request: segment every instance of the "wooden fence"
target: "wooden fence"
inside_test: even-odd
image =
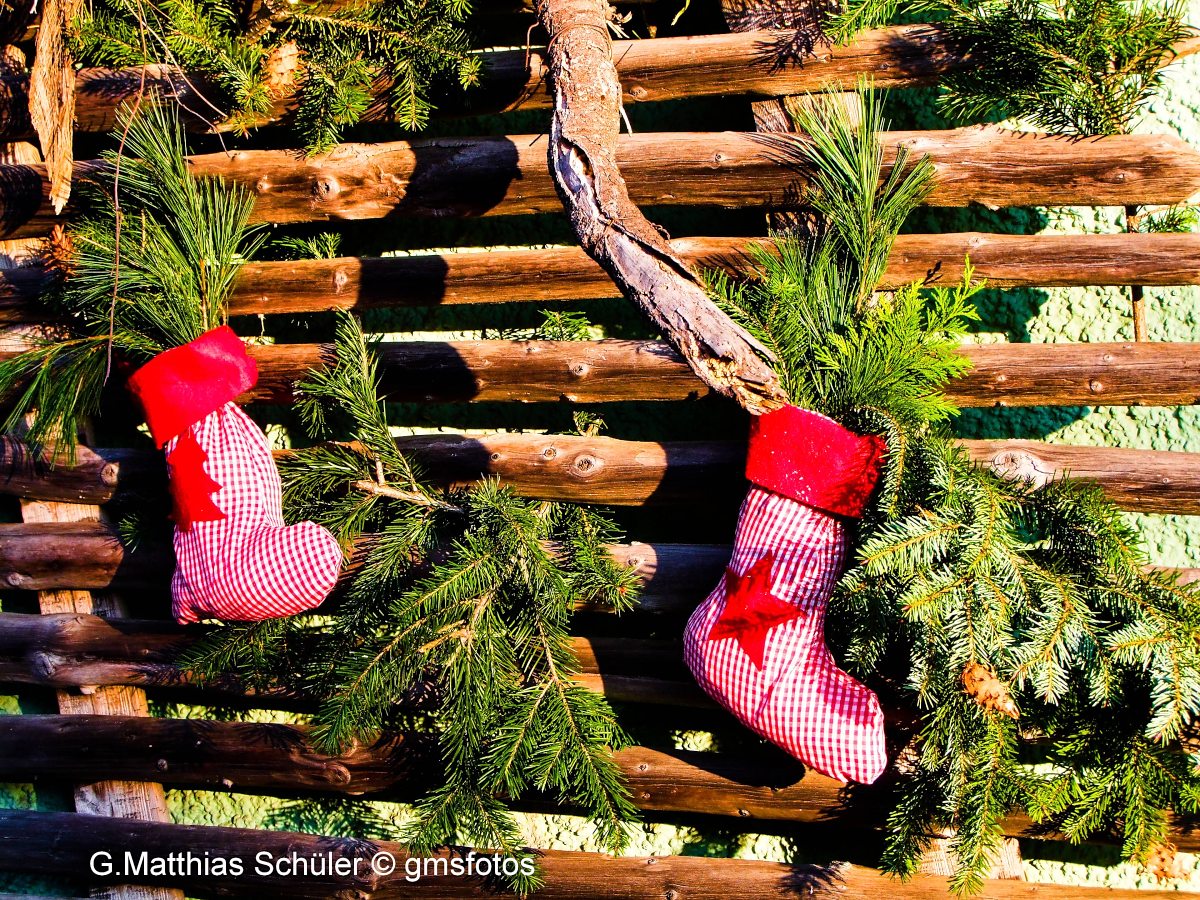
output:
[[[304,698],[189,685],[175,663],[196,633],[163,620],[137,619],[83,592],[114,592],[164,610],[171,559],[149,551],[127,552],[101,513],[128,494],[162,491],[162,459],[139,450],[84,448],[75,464],[48,467],[7,438],[0,443],[0,491],[48,513],[0,527],[0,586],[42,593],[42,615],[0,613],[0,683],[56,689],[62,699],[114,688],[142,699],[124,712],[96,715],[62,700],[61,714],[0,717],[0,775],[3,779],[106,784],[116,794],[142,784],[289,797],[325,794],[408,800],[437,775],[437,761],[421,734],[394,735],[334,758],[315,750],[304,727],[146,717],[145,694],[303,712]],[[284,224],[410,217],[522,216],[559,210],[541,135],[350,143],[316,159],[281,150],[245,150],[194,157],[196,172],[226,176],[256,193],[258,221]],[[885,144],[932,156],[938,175],[933,206],[1152,205],[1185,202],[1200,192],[1200,155],[1173,136],[1122,136],[1082,140],[981,128],[886,134]],[[402,438],[435,479],[451,485],[493,474],[526,496],[621,506],[733,509],[742,489],[740,441],[659,442],[496,432]],[[236,284],[231,312],[240,316],[398,307],[564,301],[618,296],[614,285],[578,248],[560,247],[248,264]],[[387,397],[413,403],[690,402],[708,392],[677,353],[661,340],[388,342],[380,350]],[[906,25],[866,33],[851,47],[821,48],[813,58],[788,55],[792,32],[767,31],[615,42],[614,52],[627,104],[728,94],[763,101],[872,75],[882,87],[925,85],[979,63],[951,45],[938,25]],[[651,820],[713,822],[754,832],[803,825],[871,831],[881,828],[891,785],[853,792],[772,752],[741,755],[637,747],[616,755],[638,805]],[[956,280],[966,256],[995,287],[1200,284],[1200,235],[1027,236],[966,233],[905,235],[897,243],[882,286]],[[1200,403],[1200,344],[1136,342],[978,345],[962,348],[974,366],[949,392],[961,406],[1183,405]],[[544,898],[775,898],[792,895],[912,898],[945,895],[945,879],[926,875],[902,884],[869,869],[691,857],[623,858],[546,850]],[[803,137],[784,133],[676,132],[623,136],[618,160],[636,203],[777,209],[803,206],[807,179],[797,148]],[[96,850],[309,853],[367,859],[382,850],[407,858],[399,845],[152,821],[10,810],[0,812],[0,869],[50,875],[83,871]],[[964,442],[972,457],[1013,476],[1045,480],[1068,473],[1095,481],[1122,508],[1143,512],[1200,514],[1200,454],[996,440]],[[605,636],[602,629],[575,639],[586,685],[618,701],[653,705],[684,723],[719,722],[724,715],[691,682],[674,639]],[[644,580],[645,599],[628,632],[685,616],[723,571],[727,546],[635,542],[611,549]],[[394,875],[147,876],[145,882],[198,896],[411,897],[430,895],[430,884],[405,881],[402,868]],[[548,107],[544,60],[534,49],[485,53],[485,87],[459,115]],[[0,238],[41,236],[53,225],[43,167],[33,163],[0,166]],[[327,359],[326,345],[293,343],[253,347],[262,378],[247,402],[288,403],[295,380]],[[143,82],[141,70],[83,70],[78,74],[80,131],[106,131],[117,105]],[[34,265],[0,272],[0,323],[21,327],[45,321],[36,302],[45,275]],[[752,264],[746,247],[765,238],[691,237],[672,242],[681,257],[697,265],[742,270]],[[26,79],[0,77],[1,140],[29,134]],[[985,896],[1091,899],[1114,891],[993,880]],[[179,96],[205,85],[155,66],[145,80]],[[480,880],[433,881],[441,895],[474,896],[490,892]],[[1200,837],[1179,825],[1173,835],[1180,849],[1200,851]],[[1017,816],[1003,822],[1006,835],[1029,835],[1030,822]],[[546,797],[528,797],[525,809],[547,810]],[[263,123],[287,118],[289,97]],[[1195,39],[1177,49],[1182,56],[1200,49]],[[80,163],[80,178],[101,164]]]

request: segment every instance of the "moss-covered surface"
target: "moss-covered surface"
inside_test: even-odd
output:
[[[1200,451],[1200,407],[1172,409],[1078,408],[965,411],[958,422],[959,433],[974,437],[1022,437],[1077,444]],[[1131,338],[1126,289],[992,290],[981,296],[980,340],[1103,341]],[[872,865],[878,849],[869,838],[846,842],[809,827],[784,836],[747,834],[705,826],[648,825],[637,832],[630,853],[722,855],[800,861],[845,859],[848,843],[857,847],[855,862]],[[459,245],[474,246],[560,243],[570,240],[561,216],[436,222],[410,227],[362,223],[346,228],[344,251],[367,254]],[[909,225],[911,231],[1112,232],[1122,229],[1118,211],[1085,209],[989,211],[976,209],[924,212]],[[259,797],[198,791],[170,791],[171,812],[177,822],[262,828],[314,828],[313,813],[303,805]],[[621,437],[693,438],[733,433],[745,426],[739,414],[718,400],[664,408],[649,403],[605,409],[612,434]],[[1159,887],[1107,848],[1076,848],[1049,842],[1023,842],[1026,873],[1031,880],[1130,887]],[[468,409],[440,406],[395,408],[395,421],[410,428],[566,427],[569,417],[566,408],[518,408],[483,403]],[[497,307],[416,310],[373,315],[373,324],[386,331],[477,333],[478,329],[524,327],[536,322],[537,308],[520,303]],[[1170,68],[1165,89],[1151,105],[1141,131],[1177,133],[1200,149],[1200,58],[1193,57]],[[670,104],[632,109],[635,128],[660,130],[750,127],[744,103],[721,101],[701,104]],[[1200,292],[1196,287],[1146,290],[1151,336],[1160,340],[1200,341]],[[1152,557],[1163,565],[1200,566],[1200,523],[1183,516],[1136,516]],[[669,210],[652,213],[673,235],[762,233],[758,214]],[[623,516],[633,538],[727,539],[731,519],[679,521],[630,513]],[[591,849],[591,826],[571,816],[528,816],[523,820],[532,846]],[[931,90],[898,92],[890,111],[899,126],[944,128],[934,109]],[[63,809],[70,799],[63,789],[0,784],[0,807]],[[612,335],[645,334],[643,322],[621,301],[579,304]],[[542,117],[508,116],[439,125],[441,132],[530,133],[543,127]],[[668,733],[631,710],[625,717],[635,734],[648,742],[669,740],[698,749],[712,738],[694,733]],[[70,893],[74,885],[0,874],[0,891]],[[52,709],[47,694],[35,692],[20,697],[0,697],[0,715]],[[322,332],[322,316],[303,322],[275,322],[269,327],[280,336]],[[682,22],[696,32],[718,28],[700,3]],[[1200,891],[1200,863],[1188,856],[1183,863],[1194,874],[1178,888]],[[376,804],[376,813],[397,825],[406,813],[401,806]],[[27,598],[7,598],[3,608],[28,610]],[[725,747],[746,741],[744,734],[718,736]],[[1200,0],[1191,0],[1191,22],[1200,21]],[[203,715],[207,711],[170,708],[171,715]],[[286,423],[286,415],[269,410],[266,419]],[[325,816],[324,828],[338,827]]]

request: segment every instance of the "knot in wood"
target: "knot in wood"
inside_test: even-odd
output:
[[[169,762],[165,759],[161,758],[157,760],[155,765],[157,770],[161,772],[166,772],[169,768]]]
[[[340,268],[335,271],[333,278],[333,288],[335,293],[341,293],[349,283],[350,277],[344,268]]]
[[[991,469],[1005,478],[1025,480],[1039,486],[1046,484],[1053,479],[1053,470],[1045,466],[1043,462],[1030,452],[1017,450],[997,452],[991,459]]]
[[[347,766],[340,763],[329,763],[325,765],[325,773],[327,781],[332,784],[343,786],[349,784],[352,776]]]
[[[1099,394],[1104,392],[1105,388],[1104,384],[1100,381],[1094,379],[1089,382],[1088,386],[1090,391],[1094,394]]]
[[[628,92],[631,98],[637,101],[643,101],[649,94],[646,88],[639,85],[631,87]]]
[[[313,193],[315,198],[320,202],[327,202],[337,197],[341,192],[341,187],[337,179],[330,175],[321,175],[314,180],[313,185]]]
[[[272,186],[269,178],[264,175],[257,180],[255,184],[255,192],[261,194],[270,190]]]
[[[22,573],[15,571],[9,571],[4,574],[4,582],[11,587],[18,588],[26,584],[28,580]]]
[[[117,484],[119,473],[119,468],[117,464],[111,462],[104,465],[101,471],[101,480],[104,485],[112,487]]]
[[[546,447],[541,454],[544,459],[548,460],[552,460],[556,458],[558,454],[557,449],[553,447]]]
[[[575,459],[573,466],[574,471],[578,474],[585,476],[589,476],[593,474],[601,468],[604,464],[598,458],[588,454],[582,454]]]

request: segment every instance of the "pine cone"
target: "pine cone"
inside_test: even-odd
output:
[[[268,93],[273,100],[278,100],[290,95],[295,91],[299,74],[300,58],[299,47],[295,41],[288,41],[272,49],[264,65],[264,83]]]
[[[1175,844],[1167,842],[1158,845],[1148,854],[1143,865],[1143,870],[1154,876],[1159,882],[1164,882],[1184,878],[1187,874],[1177,856],[1177,848]]]
[[[961,678],[966,693],[985,709],[992,712],[997,712],[1015,719],[1019,718],[1019,712],[1004,683],[1000,681],[993,670],[979,663],[970,663],[963,672]]]

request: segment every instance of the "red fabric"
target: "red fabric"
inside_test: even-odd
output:
[[[880,475],[880,464],[887,445],[877,436],[860,436],[821,414],[789,406],[752,419],[745,476],[754,484],[828,513],[854,518],[860,517]]]
[[[181,624],[204,620],[249,621],[297,614],[320,605],[334,587],[344,558],[340,545],[327,530],[310,521],[287,526],[283,518],[280,479],[263,431],[231,401],[257,383],[257,369],[240,339],[227,326],[212,330],[186,345],[163,352],[132,375],[128,385],[141,402],[155,443],[165,448],[175,506],[174,550],[177,563],[171,585],[173,615]]]
[[[754,486],[747,496],[740,513],[729,572],[689,618],[684,635],[684,659],[700,686],[746,726],[821,773],[843,781],[874,782],[887,766],[883,713],[876,697],[869,689],[838,668],[824,641],[824,623],[828,600],[842,572],[846,548],[846,521],[781,495]],[[768,609],[784,603],[793,609],[792,615],[769,614],[752,621],[737,607]]]
[[[299,614],[320,605],[336,584],[344,557],[340,545],[327,530],[310,521],[286,526],[282,511],[280,478],[262,429],[234,404],[228,402],[167,444],[168,459],[173,461],[187,442],[197,445],[206,476],[219,486],[209,500],[221,517],[194,521],[190,528],[175,528],[174,547],[177,564],[171,583],[173,614],[182,624],[210,619],[248,621]]]
[[[213,503],[212,495],[221,489],[221,485],[211,478],[205,469],[207,455],[197,441],[192,431],[184,431],[167,458],[170,475],[170,487],[174,501],[172,517],[179,529],[190,530],[195,522],[221,520],[226,514]]]
[[[708,640],[720,640],[733,637],[758,669],[762,670],[767,634],[772,628],[792,619],[803,617],[803,610],[771,594],[771,580],[775,559],[773,551],[763,556],[741,577],[727,567],[724,584],[726,597],[724,609],[709,633]]]
[[[257,382],[257,368],[240,338],[226,325],[207,332],[186,345],[165,351],[137,370],[129,380],[129,388],[141,403],[155,444],[160,447],[225,404],[251,388]]]

